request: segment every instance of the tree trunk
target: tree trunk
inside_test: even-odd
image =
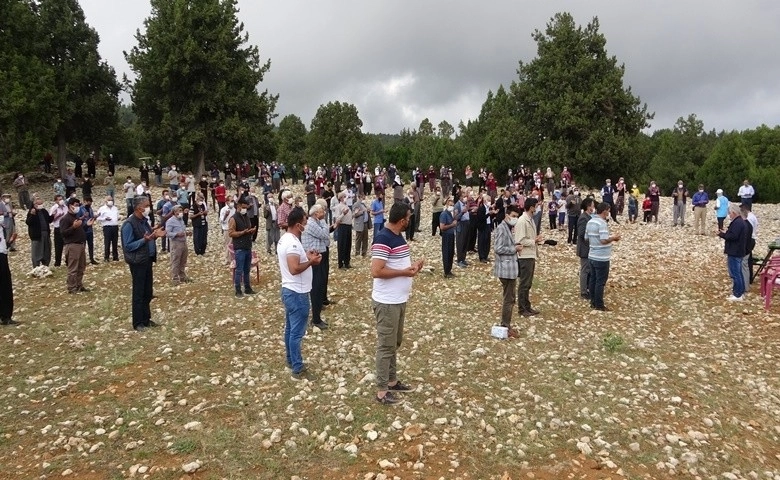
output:
[[[67,171],[66,156],[66,140],[64,131],[61,127],[57,132],[57,165],[60,177],[60,178],[64,178]]]
[[[199,178],[205,170],[205,149],[203,146],[199,146],[196,152],[197,158],[197,162],[196,169],[194,173],[195,179]]]

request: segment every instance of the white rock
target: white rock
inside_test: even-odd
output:
[[[61,474],[61,476],[68,476],[72,474],[73,474],[73,470],[69,469],[65,469]]]
[[[443,417],[442,417],[434,420],[434,424],[437,425],[444,425],[448,423],[447,418]]]
[[[354,421],[354,415],[352,411],[350,409],[350,412],[345,416],[344,420],[348,422],[350,422]]]
[[[584,455],[590,455],[592,454],[592,450],[591,446],[587,443],[583,442],[577,442],[577,447],[580,452]]]
[[[387,469],[392,469],[396,467],[395,463],[391,461],[384,459],[383,459],[378,462],[380,468]]]
[[[629,444],[629,448],[634,452],[638,452],[640,449],[640,444],[636,442],[632,442],[634,443]]]
[[[676,444],[679,442],[680,438],[678,435],[672,434],[666,434],[665,437],[667,441],[671,444]]]
[[[376,440],[378,438],[378,434],[376,431],[372,430],[368,432],[367,433],[366,435],[369,440],[372,441]]]
[[[470,352],[471,357],[472,356],[477,357],[485,356],[487,352],[486,349],[482,348],[483,347],[478,347]]]
[[[701,421],[703,421],[704,425],[711,428],[714,424],[713,420],[712,420],[709,418],[705,418]]]
[[[674,404],[680,404],[682,401],[681,397],[677,396],[673,396],[672,398],[671,396],[670,402]]]
[[[195,431],[202,430],[202,423],[198,421],[191,421],[184,425],[184,429],[187,430],[191,430]]]
[[[200,469],[202,465],[202,464],[199,460],[195,460],[195,461],[188,463],[182,465],[182,470],[186,473],[193,473]]]
[[[344,449],[346,452],[352,455],[356,455],[358,451],[358,449],[357,445],[353,444],[350,444],[346,446],[345,445]]]

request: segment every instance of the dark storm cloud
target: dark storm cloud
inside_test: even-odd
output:
[[[264,59],[271,58],[272,66],[260,88],[280,95],[277,112],[282,117],[290,112],[299,115],[307,126],[320,104],[338,100],[355,104],[364,123],[364,131],[396,133],[405,127],[416,128],[426,116],[436,125],[443,119],[457,127],[458,121],[476,117],[488,91],[515,81],[518,60],[529,61],[536,55],[536,45],[530,37],[534,29],[543,29],[555,12],[570,11],[578,24],[584,25],[597,15],[610,53],[626,66],[625,82],[656,115],[652,129],[672,127],[677,118],[695,112],[708,129],[747,129],[763,123],[780,124],[780,29],[776,28],[780,5],[769,1],[728,2],[680,1],[639,2],[591,1],[522,2],[507,0],[484,2],[460,1],[363,1],[241,0],[239,16]],[[129,71],[121,53],[136,44],[132,36],[151,9],[145,1],[112,2],[111,9],[104,0],[83,0],[87,20],[101,33],[101,52],[120,74]]]

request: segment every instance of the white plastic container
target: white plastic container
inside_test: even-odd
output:
[[[494,325],[491,329],[491,335],[496,338],[501,339],[507,339],[508,337],[508,329],[509,328],[498,325]]]

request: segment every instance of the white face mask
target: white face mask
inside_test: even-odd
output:
[[[58,200],[58,205],[61,206],[65,206],[65,202],[64,200],[60,200],[59,202]]]
[[[446,209],[449,213],[450,212],[454,211],[454,206],[447,206]]]
[[[239,211],[241,215],[245,215],[247,213],[247,209],[245,208],[241,208]]]
[[[234,206],[233,202],[230,202],[226,205],[230,208],[233,208]]]
[[[303,207],[304,203],[303,205],[303,202],[298,202],[297,205],[299,207]]]
[[[143,215],[146,217],[148,217],[150,214],[151,209],[148,206],[144,208]]]
[[[178,219],[182,219],[184,215],[183,213],[177,213],[176,216]]]
[[[78,212],[79,208],[80,207],[73,206],[69,207],[70,214],[76,214]]]
[[[516,217],[508,217],[506,221],[510,226],[514,226],[517,224],[518,220],[518,218]]]
[[[108,207],[112,207],[114,203],[113,201],[107,201],[106,204]]]
[[[294,200],[293,198],[289,198],[286,200],[288,204],[293,204],[293,200]]]

